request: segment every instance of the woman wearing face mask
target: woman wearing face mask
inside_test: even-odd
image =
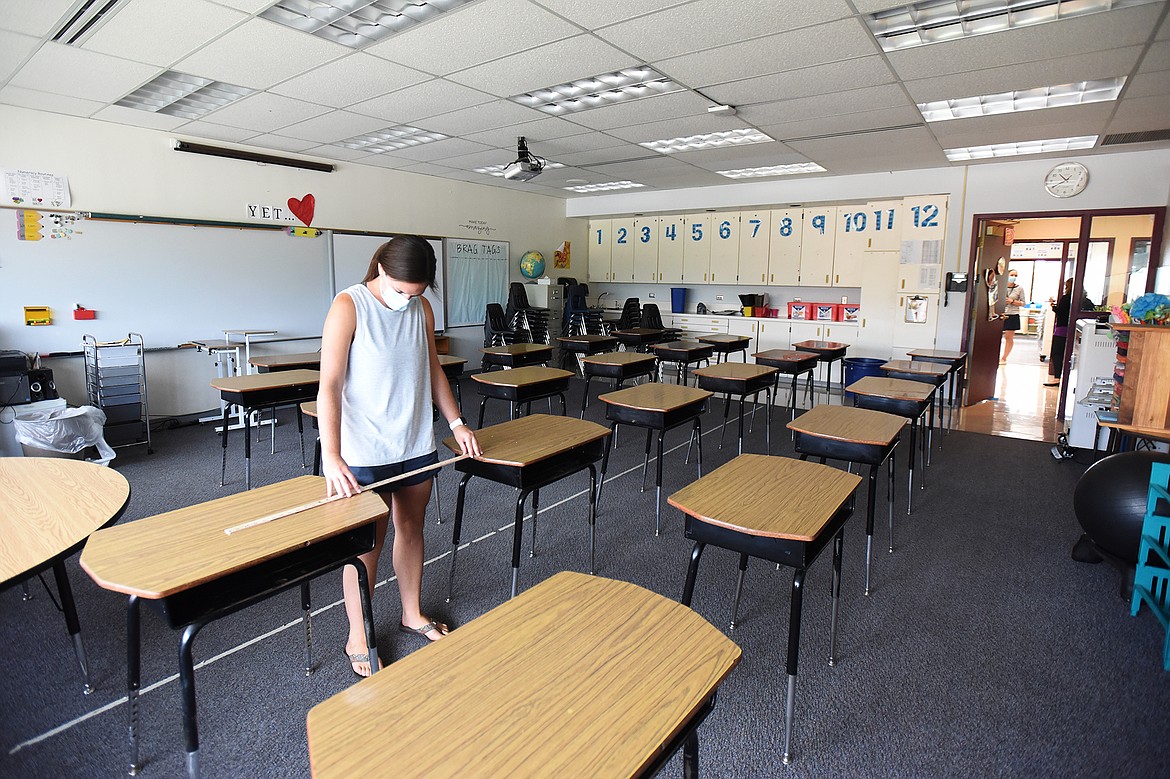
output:
[[[1006,295],[1005,318],[1003,334],[1004,338],[1004,350],[999,364],[1005,364],[1014,346],[1014,334],[1021,329],[1021,307],[1027,304],[1027,297],[1023,288],[1018,285],[1018,272],[1012,269],[1009,274],[1009,281]]]
[[[422,292],[434,286],[437,260],[429,242],[416,236],[397,236],[376,250],[363,281],[340,292],[330,308],[323,329],[318,409],[323,472],[327,482],[327,495],[353,495],[363,486],[438,462],[433,425],[432,402],[448,423],[464,454],[481,454],[474,433],[464,422],[436,356],[433,312]],[[430,496],[432,474],[424,474],[377,489],[391,511],[394,525],[393,560],[402,606],[401,630],[435,641],[447,633],[448,627],[422,614],[420,602],[425,508]],[[362,618],[356,571],[347,565],[343,574],[343,591],[350,632],[345,649],[355,673],[367,677],[371,672]],[[378,525],[374,549],[362,556],[372,589],[388,523],[384,519]]]

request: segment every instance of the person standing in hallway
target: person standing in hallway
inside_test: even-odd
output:
[[[1021,309],[1027,302],[1027,296],[1023,288],[1018,283],[1018,273],[1015,269],[1009,272],[1009,281],[1005,301],[1005,320],[1003,332],[1004,340],[1004,349],[999,364],[1005,364],[1013,348],[1015,333],[1021,329]]]
[[[1059,300],[1054,303],[1048,299],[1055,314],[1051,353],[1049,363],[1053,379],[1043,385],[1046,387],[1056,387],[1060,385],[1062,374],[1070,320],[1072,291],[1074,279],[1070,278],[1065,281],[1062,294]],[[1083,294],[1080,303],[1080,310],[1091,310],[1094,306],[1091,300]]]

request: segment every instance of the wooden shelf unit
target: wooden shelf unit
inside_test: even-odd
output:
[[[1118,421],[1123,424],[1152,429],[1165,429],[1170,427],[1170,326],[1160,326],[1125,324],[1110,324],[1111,328],[1119,335],[1119,352],[1124,352],[1124,361],[1119,360],[1119,370],[1115,371]],[[1120,348],[1121,341],[1128,339],[1124,349]]]

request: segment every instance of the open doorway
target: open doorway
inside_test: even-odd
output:
[[[1078,399],[1075,360],[1077,336],[1088,325],[1107,318],[1110,308],[1154,289],[1155,269],[1149,268],[1150,258],[1159,256],[1165,208],[1053,214],[1010,214],[976,215],[971,253],[966,328],[969,380],[959,427],[968,430],[1051,442],[1066,429]]]

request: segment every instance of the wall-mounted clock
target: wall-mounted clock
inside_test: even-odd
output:
[[[1086,188],[1089,178],[1089,171],[1084,164],[1077,162],[1064,162],[1055,166],[1047,173],[1044,183],[1046,191],[1051,195],[1058,198],[1067,198],[1077,195]]]

